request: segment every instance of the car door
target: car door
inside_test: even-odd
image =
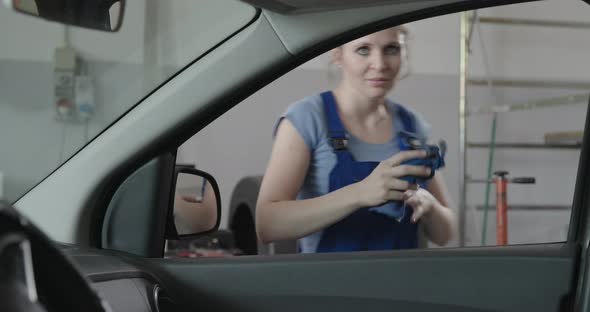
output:
[[[184,303],[193,309],[211,307],[215,310],[232,311],[321,311],[328,309],[335,311],[531,311],[586,311],[587,275],[588,217],[587,208],[590,183],[589,179],[590,133],[587,114],[583,146],[581,153],[569,231],[566,242],[523,245],[349,253],[266,255],[218,258],[184,259],[152,259],[149,264],[165,277],[164,284],[176,286],[168,291],[187,299]]]
[[[180,280],[185,289],[174,289],[185,296],[216,298],[212,303],[222,310],[249,311],[319,311],[324,310],[347,311],[485,311],[582,311],[586,309],[586,274],[588,237],[587,222],[587,196],[590,185],[587,178],[589,168],[587,163],[589,148],[588,118],[586,118],[586,129],[580,159],[567,242],[529,245],[375,252],[265,256],[254,256],[219,259],[202,259],[198,261],[181,259],[153,261],[175,280]],[[436,15],[446,12],[449,8],[440,7],[432,11],[411,12],[407,16]],[[203,305],[193,301],[195,309]]]

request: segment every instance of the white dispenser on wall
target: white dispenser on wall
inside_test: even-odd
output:
[[[69,47],[59,47],[61,48],[56,48],[54,58],[54,104],[56,108],[58,119],[65,120],[71,118],[74,112],[74,92],[76,68],[76,55],[74,50]]]
[[[60,47],[55,50],[54,83],[54,99],[58,120],[62,121],[81,122],[85,122],[89,120],[95,109],[95,100],[93,79],[88,74],[87,65],[82,60],[78,58],[74,50],[69,47]]]

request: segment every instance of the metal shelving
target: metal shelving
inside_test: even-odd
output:
[[[578,143],[574,144],[545,143],[529,143],[507,142],[503,142],[501,143],[495,143],[494,146],[495,148],[512,149],[580,149],[582,145]],[[465,144],[467,148],[489,148],[490,144],[481,142],[469,142]]]
[[[470,46],[474,29],[477,24],[491,24],[509,26],[568,28],[590,29],[590,23],[524,19],[493,17],[479,17],[476,11],[462,13],[461,18],[460,62],[459,117],[459,156],[460,166],[459,173],[461,194],[459,212],[459,245],[465,247],[466,205],[467,184],[473,181],[467,173],[467,149],[472,148],[489,148],[491,144],[480,142],[467,142],[467,119],[470,115],[490,113],[494,114],[548,107],[581,103],[582,102],[588,103],[588,94],[577,94],[569,96],[515,104],[485,106],[469,108],[467,104],[467,86],[512,87],[573,89],[590,90],[590,82],[570,81],[508,79],[496,77],[484,79],[468,78],[468,58],[471,51]],[[535,149],[562,149],[571,150],[580,148],[580,144],[535,143],[521,142],[503,142],[494,144],[494,148]]]
[[[499,87],[510,87],[545,88],[556,88],[579,89],[586,90],[590,89],[590,82],[570,81],[541,80],[510,79],[496,78],[488,79],[490,80],[473,78],[467,80],[468,85],[481,86],[486,86],[490,84]]]
[[[479,114],[496,113],[505,113],[513,111],[526,110],[541,108],[560,106],[582,103],[587,103],[589,99],[589,93],[583,94],[575,94],[566,96],[543,99],[544,100],[529,101],[527,102],[502,105],[480,106],[466,109],[466,114],[469,115]],[[587,89],[590,90],[590,83]]]

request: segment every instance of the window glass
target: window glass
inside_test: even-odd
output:
[[[0,144],[2,148],[0,155],[0,199],[15,201],[162,83],[213,46],[247,24],[255,15],[255,8],[237,1],[156,1],[126,1],[122,29],[114,33],[71,27],[12,11],[4,5],[0,6],[0,123]],[[215,17],[223,14],[224,22],[219,24]],[[216,28],[208,27],[216,21]]]
[[[590,7],[579,1],[547,1],[500,7],[438,17],[408,24],[401,30],[357,40],[308,62],[268,85],[219,118],[179,148],[177,160],[211,173],[220,183],[223,210],[220,237],[209,238],[220,243],[216,248],[234,255],[356,250],[480,246],[558,242],[566,240],[588,101],[590,64],[586,60],[590,50],[590,30],[586,22]],[[386,151],[393,155],[401,148],[394,134],[400,127],[426,139],[423,143],[439,145],[441,139],[446,142],[445,166],[435,173],[437,183],[427,182],[417,191],[402,192],[409,206],[403,218],[368,204],[381,180],[343,176],[364,186],[332,192],[330,177],[340,158],[342,143],[356,161],[374,161]],[[320,93],[327,90],[335,91],[339,118],[343,123],[347,141],[339,141],[329,136],[327,116]],[[413,129],[405,123],[403,114],[391,103],[398,103],[418,121]],[[380,99],[380,89],[387,89],[385,105],[369,106],[370,99]],[[344,219],[368,223],[331,230]],[[410,220],[417,210],[425,211],[416,230]],[[259,209],[266,204],[265,215],[255,218],[256,201]],[[405,186],[391,182],[391,189],[405,191]],[[259,194],[261,179],[264,174],[267,181]],[[278,137],[273,136],[279,119]],[[355,215],[369,211],[373,216]],[[462,76],[461,67],[466,66],[467,72]],[[402,225],[407,228],[393,231]]]

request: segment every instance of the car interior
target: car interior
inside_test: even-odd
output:
[[[115,114],[103,117],[109,125],[96,131],[79,149],[74,149],[24,193],[13,200],[0,202],[0,261],[5,269],[0,271],[0,288],[8,294],[0,305],[2,311],[337,311],[586,311],[590,309],[589,262],[590,133],[587,112],[566,241],[536,244],[458,248],[439,248],[330,254],[276,254],[271,257],[258,255],[235,257],[165,257],[165,251],[170,241],[204,237],[217,233],[227,208],[222,206],[221,185],[214,174],[177,164],[178,147],[268,84],[315,57],[353,39],[389,27],[444,15],[524,2],[520,0],[364,0],[360,1],[246,0],[221,2],[201,26],[211,30],[192,54],[177,52],[178,64],[169,64],[169,73],[146,85],[125,87],[139,90],[130,105],[118,107]],[[93,29],[98,35],[83,40],[93,41],[140,27],[148,34],[151,26],[132,24],[133,9],[157,10],[159,1],[114,1],[34,1],[39,9],[31,12],[14,0],[4,9],[29,23],[48,23]],[[179,187],[202,190],[195,201],[204,202],[206,188],[210,187],[215,204],[210,209],[212,220],[201,228],[189,224],[185,233],[175,222],[176,193]],[[249,241],[240,243],[253,254],[269,251]],[[24,40],[37,40],[36,33],[26,33]],[[120,10],[115,17],[111,10],[115,3]],[[186,4],[195,11],[199,4]],[[233,225],[248,228],[252,223]],[[219,26],[207,24],[218,20]],[[46,12],[40,4],[49,5]]]

